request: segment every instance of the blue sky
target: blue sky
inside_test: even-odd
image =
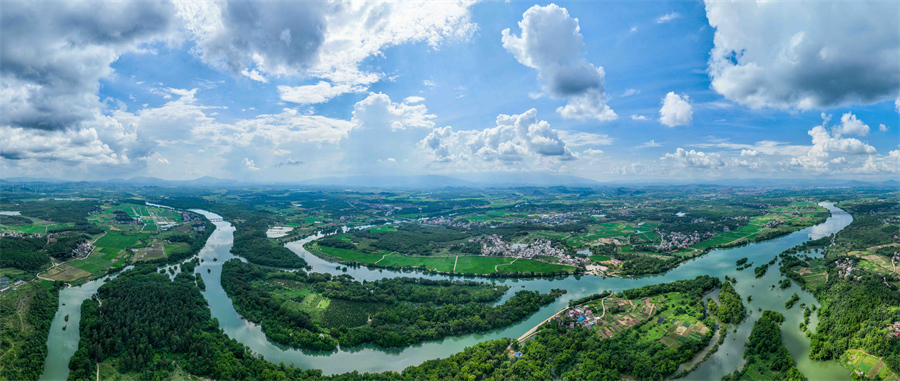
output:
[[[900,41],[897,30],[899,5],[887,2],[579,2],[426,2],[422,7],[412,1],[356,4],[302,2],[92,3],[11,3],[3,13],[2,104],[0,160],[3,176],[49,176],[74,180],[151,176],[180,180],[206,176],[261,181],[285,181],[358,174],[467,174],[475,172],[544,172],[574,175],[600,180],[641,180],[739,178],[845,178],[879,180],[896,178],[899,171]],[[40,18],[51,26],[41,30],[20,20]]]

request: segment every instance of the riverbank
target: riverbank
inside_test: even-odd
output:
[[[216,229],[198,255],[202,261],[195,271],[201,275],[208,288],[202,293],[221,329],[230,337],[245,345],[268,361],[308,369],[321,369],[325,375],[355,371],[364,372],[398,371],[432,359],[449,357],[481,342],[519,336],[567,306],[569,302],[605,290],[616,292],[648,285],[694,278],[699,275],[729,276],[739,281],[735,286],[742,296],[753,295],[753,301],[748,307],[784,308],[784,301],[779,292],[770,292],[767,285],[777,283],[778,273],[772,270],[757,282],[752,271],[736,271],[734,259],[746,257],[753,263],[767,263],[780,252],[806,241],[829,235],[844,228],[852,219],[849,215],[837,213],[840,209],[832,208],[833,215],[825,223],[776,239],[731,249],[711,251],[708,255],[690,260],[664,274],[632,278],[611,278],[572,276],[561,278],[511,279],[494,278],[490,282],[510,286],[514,290],[524,289],[546,293],[555,288],[569,290],[567,294],[521,322],[495,331],[451,337],[400,349],[387,349],[368,346],[324,352],[287,349],[268,340],[259,326],[245,320],[236,311],[221,286],[222,264],[235,256],[230,253],[234,229],[228,222],[215,222]],[[302,247],[316,237],[309,238],[286,244],[288,249],[308,262],[312,272],[346,274],[360,281],[409,276],[424,277],[430,279],[455,279],[446,275],[364,268],[340,266],[316,256]],[[738,364],[727,360],[741,357],[743,345],[754,320],[752,314],[722,345],[718,351],[686,378],[701,380],[718,379],[738,368]],[[72,325],[77,326],[81,301],[65,298],[80,294],[63,290],[60,301],[68,304],[57,312],[54,322],[62,322],[67,310],[71,312],[70,329],[66,331],[74,340],[56,335],[61,329],[61,325],[52,327],[48,345],[51,351],[71,347],[68,357],[57,353],[51,362],[48,355],[48,363],[61,370],[51,376],[45,371],[45,380],[62,380],[68,376],[68,359],[77,347],[78,334]],[[824,379],[849,379],[849,371],[834,372],[830,367],[822,372],[809,371],[807,365],[818,366],[822,363],[805,364],[801,351],[809,349],[809,340],[803,335],[784,334],[786,345],[803,373],[811,376],[843,373],[845,377],[828,377]],[[795,308],[785,312],[785,327],[797,327],[802,318],[802,310]],[[811,304],[816,301],[807,293],[799,293],[803,303]],[[211,213],[199,211],[211,220],[221,217]],[[92,294],[97,289],[81,288],[87,294]],[[827,362],[840,368],[844,369],[836,362]]]

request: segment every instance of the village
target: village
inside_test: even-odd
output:
[[[551,257],[556,258],[562,263],[576,265],[590,263],[588,259],[567,255],[562,249],[554,247],[550,241],[546,239],[540,238],[528,244],[514,243],[516,244],[508,244],[502,240],[502,236],[494,234],[486,236],[472,239],[468,241],[481,244],[482,255],[489,256],[496,256],[516,258],[535,259],[540,260],[540,257]]]
[[[696,231],[688,235],[676,232],[669,233],[659,232],[661,239],[661,243],[655,247],[658,249],[667,251],[687,248],[703,240],[713,236],[714,234],[710,232],[706,232],[700,233]]]

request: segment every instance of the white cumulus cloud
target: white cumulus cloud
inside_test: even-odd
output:
[[[794,2],[788,1],[726,1],[706,0],[706,12],[710,25],[716,28],[713,48],[710,54],[709,69],[713,89],[728,99],[753,108],[768,107],[786,109],[826,108],[848,104],[869,104],[897,98],[900,82],[900,34],[896,31],[900,21],[896,2],[864,1]]]
[[[584,58],[585,47],[577,18],[572,18],[566,9],[551,4],[545,7],[534,6],[527,10],[518,24],[522,34],[518,37],[508,29],[502,30],[502,42],[505,49],[514,55],[521,64],[536,69],[546,84],[545,91],[555,98],[567,100],[567,104],[558,108],[557,112],[565,118],[582,119],[594,119],[602,121],[614,120],[618,115],[606,104],[607,96],[604,84],[605,73],[602,67],[595,67]]]
[[[843,135],[850,135],[867,136],[870,130],[870,127],[861,121],[853,114],[848,112],[842,115],[841,124],[833,128],[832,132],[838,136]]]
[[[676,152],[667,154],[659,159],[666,161],[670,161],[675,163],[679,166],[684,167],[715,169],[725,166],[719,154],[711,153],[708,154],[701,151],[692,150],[688,151],[681,148],[677,148]]]
[[[672,127],[690,124],[692,120],[692,108],[687,95],[678,95],[673,92],[669,92],[662,100],[662,106],[659,112],[660,116],[659,121],[666,126]]]
[[[435,162],[466,161],[509,163],[516,162],[533,162],[543,160],[567,161],[575,158],[558,131],[551,128],[548,122],[537,119],[536,109],[531,109],[522,114],[516,115],[499,115],[496,120],[496,126],[482,130],[473,130],[455,131],[450,127],[436,128],[419,143],[432,157]],[[577,139],[584,139],[591,144],[606,144],[606,139],[589,138],[569,133]]]

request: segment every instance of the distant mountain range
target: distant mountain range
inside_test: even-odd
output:
[[[128,179],[114,179],[99,181],[69,181],[52,178],[15,177],[0,179],[0,183],[9,184],[43,183],[48,184],[76,183],[133,186],[184,187],[209,187],[232,188],[258,185],[368,188],[445,188],[449,187],[468,188],[507,187],[582,187],[586,188],[616,186],[634,187],[676,185],[702,185],[754,187],[817,186],[842,187],[879,186],[884,187],[900,187],[900,181],[894,180],[868,182],[864,181],[839,179],[764,179],[674,180],[601,182],[576,176],[541,173],[494,173],[459,174],[454,177],[441,175],[386,176],[372,175],[336,176],[297,181],[269,182],[245,182],[206,176],[192,180],[169,180],[152,177],[135,177]]]

